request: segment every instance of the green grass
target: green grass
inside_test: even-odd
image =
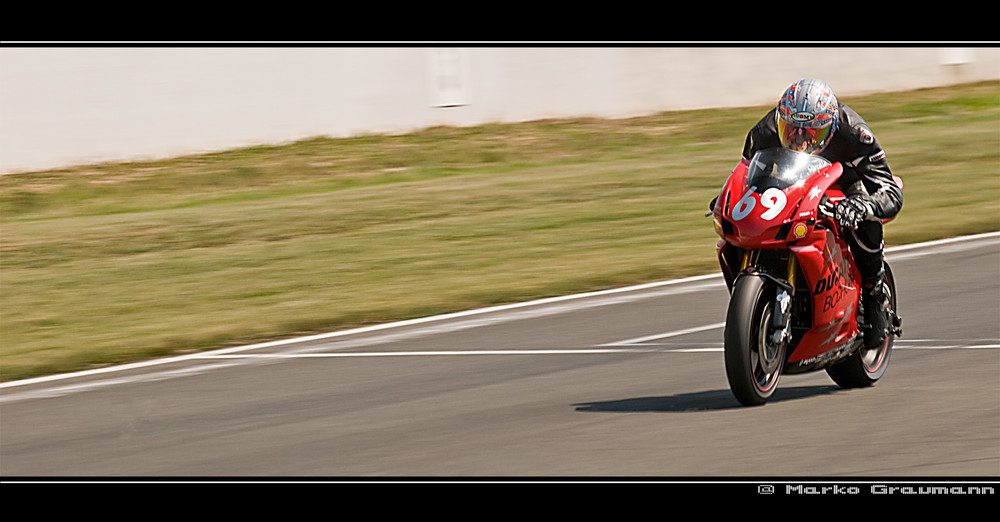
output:
[[[320,137],[282,146],[259,147],[159,161],[104,164],[0,176],[0,378],[7,380],[490,305],[715,271],[715,235],[703,212],[738,159],[746,131],[768,108],[671,112],[624,120],[581,119],[429,129],[405,135],[335,139]],[[889,245],[1000,229],[1000,83],[987,83],[845,99],[866,118],[887,151],[893,171],[906,181],[903,213],[886,229]]]

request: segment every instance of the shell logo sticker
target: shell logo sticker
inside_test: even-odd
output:
[[[806,234],[808,229],[806,225],[802,223],[797,223],[793,229],[793,233],[796,238],[803,238]]]

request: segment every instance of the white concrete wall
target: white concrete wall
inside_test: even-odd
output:
[[[306,46],[302,47],[13,47],[0,47],[0,173],[113,160],[150,159],[251,145],[281,143],[318,135],[344,136],[362,133],[403,132],[433,125],[461,125],[579,116],[626,117],[670,110],[725,106],[770,105],[786,86],[803,76],[815,76],[828,81],[840,97],[988,79],[1000,79],[1000,48],[860,47],[781,48],[749,47],[482,47],[460,48]]]

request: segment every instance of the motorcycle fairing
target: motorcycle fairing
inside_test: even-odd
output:
[[[812,328],[804,334],[789,357],[789,362],[805,363],[834,347],[847,345],[860,334],[855,313],[860,294],[860,275],[848,258],[850,253],[846,244],[829,230],[816,231],[821,237],[803,245],[789,247],[796,257],[810,295],[812,304]]]
[[[793,233],[803,233],[815,223],[816,210],[823,196],[839,178],[843,171],[841,163],[829,164],[812,175],[782,189],[767,186],[763,183],[755,184],[747,179],[750,168],[750,160],[743,159],[735,168],[722,190],[713,211],[717,233],[727,241],[736,246],[749,249],[784,248],[788,242],[803,238]]]

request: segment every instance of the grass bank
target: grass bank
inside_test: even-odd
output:
[[[0,176],[0,378],[7,380],[496,304],[715,271],[713,227],[702,214],[738,158],[746,131],[767,107],[666,113],[624,120],[581,119],[429,129],[405,135],[316,138],[280,146],[250,148],[160,161],[105,164]],[[1000,229],[1000,81],[977,84],[843,99],[866,118],[887,151],[892,171],[906,180],[903,212],[886,230],[889,245]]]

